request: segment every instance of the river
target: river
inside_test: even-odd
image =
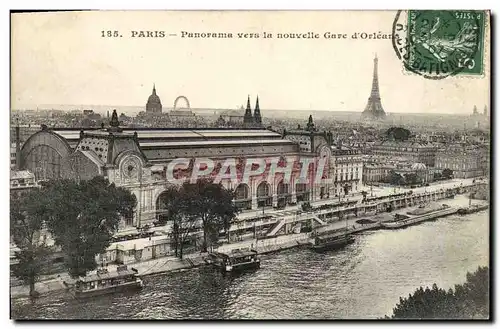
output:
[[[12,300],[11,314],[13,318],[45,319],[340,319],[372,319],[390,315],[400,296],[407,296],[420,286],[430,286],[434,283],[445,289],[464,282],[466,273],[489,263],[489,211],[463,216],[456,215],[395,231],[380,230],[356,235],[356,242],[342,250],[320,254],[306,249],[289,250],[262,256],[260,270],[233,276],[225,276],[206,267],[144,278],[145,287],[141,292],[103,296],[85,301],[77,301],[65,293],[41,297],[33,303],[26,298]]]

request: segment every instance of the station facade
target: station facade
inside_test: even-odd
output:
[[[136,215],[125,220],[124,225],[138,227],[155,222],[165,213],[162,206],[166,190],[171,183],[167,178],[167,170],[171,162],[183,158],[189,159],[208,158],[214,162],[216,168],[220,169],[222,163],[228,159],[235,159],[239,176],[245,162],[264,158],[267,165],[278,162],[278,166],[293,163],[292,174],[287,180],[284,172],[271,176],[250,177],[249,181],[239,183],[229,179],[222,179],[221,184],[235,191],[235,203],[243,210],[256,210],[273,207],[277,208],[292,204],[332,197],[337,193],[328,180],[314,180],[318,175],[314,168],[308,172],[308,179],[304,181],[298,177],[302,168],[295,163],[301,159],[313,163],[318,159],[325,158],[326,165],[320,177],[327,179],[330,172],[335,172],[330,166],[335,163],[332,159],[331,133],[316,131],[311,117],[305,129],[280,133],[260,128],[234,129],[180,129],[120,128],[115,111],[107,128],[83,130],[73,129],[51,129],[44,127],[28,139],[23,145],[19,155],[19,169],[32,171],[37,180],[65,178],[78,180],[87,179],[97,176],[104,176],[111,182],[128,189],[136,196],[138,201]]]

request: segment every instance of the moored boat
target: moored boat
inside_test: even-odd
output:
[[[129,269],[125,266],[119,266],[115,272],[110,272],[104,268],[98,270],[96,274],[89,275],[77,281],[75,285],[74,294],[76,298],[84,298],[125,291],[141,289],[143,286],[143,282],[139,277],[136,269],[133,268]]]
[[[470,214],[484,210],[488,209],[490,207],[487,205],[471,205],[471,206],[464,208],[459,208],[457,212],[458,214],[463,215]]]
[[[348,235],[340,235],[342,236],[334,235],[327,235],[325,236],[316,236],[313,241],[312,246],[311,246],[313,250],[318,251],[336,250],[356,241],[352,236]]]
[[[382,228],[391,229],[397,229],[402,228],[420,223],[426,221],[436,220],[440,217],[447,216],[458,212],[456,208],[447,208],[447,209],[436,211],[422,215],[413,217],[409,217],[404,219],[397,220],[390,222],[381,222]]]
[[[213,252],[208,255],[207,263],[211,264],[218,268],[223,272],[236,272],[251,269],[256,269],[260,267],[260,260],[258,256],[258,251],[251,249],[237,249],[227,253]]]

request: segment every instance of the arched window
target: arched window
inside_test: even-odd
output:
[[[235,202],[236,206],[242,209],[251,209],[251,199],[249,196],[249,188],[247,184],[241,184],[236,187],[235,192]]]
[[[310,192],[307,188],[306,184],[302,183],[298,183],[297,185],[296,183],[296,194],[297,202],[308,201],[309,201],[310,197]]]
[[[284,183],[283,181],[280,181],[277,186],[277,193],[278,197],[277,204],[278,202],[278,207],[283,207],[287,205],[287,204],[291,202],[291,198],[289,190],[289,185]]]
[[[257,199],[258,207],[261,208],[267,206],[271,206],[272,204],[272,197],[270,194],[270,188],[268,183],[266,182],[262,182],[258,185],[257,190]]]

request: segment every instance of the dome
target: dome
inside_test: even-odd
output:
[[[152,94],[148,97],[148,100],[146,106],[146,112],[150,112],[161,113],[162,109],[162,106],[161,101],[159,97],[156,92],[155,86],[153,86]]]
[[[161,101],[158,95],[157,96],[155,85],[153,87],[152,93],[149,97],[148,99],[148,103],[153,104],[153,103],[160,104],[161,104]]]
[[[161,103],[161,101],[158,95],[154,94],[150,95],[148,99],[148,103]]]
[[[416,163],[412,165],[411,169],[414,170],[425,170],[427,169],[425,164],[421,163]]]

